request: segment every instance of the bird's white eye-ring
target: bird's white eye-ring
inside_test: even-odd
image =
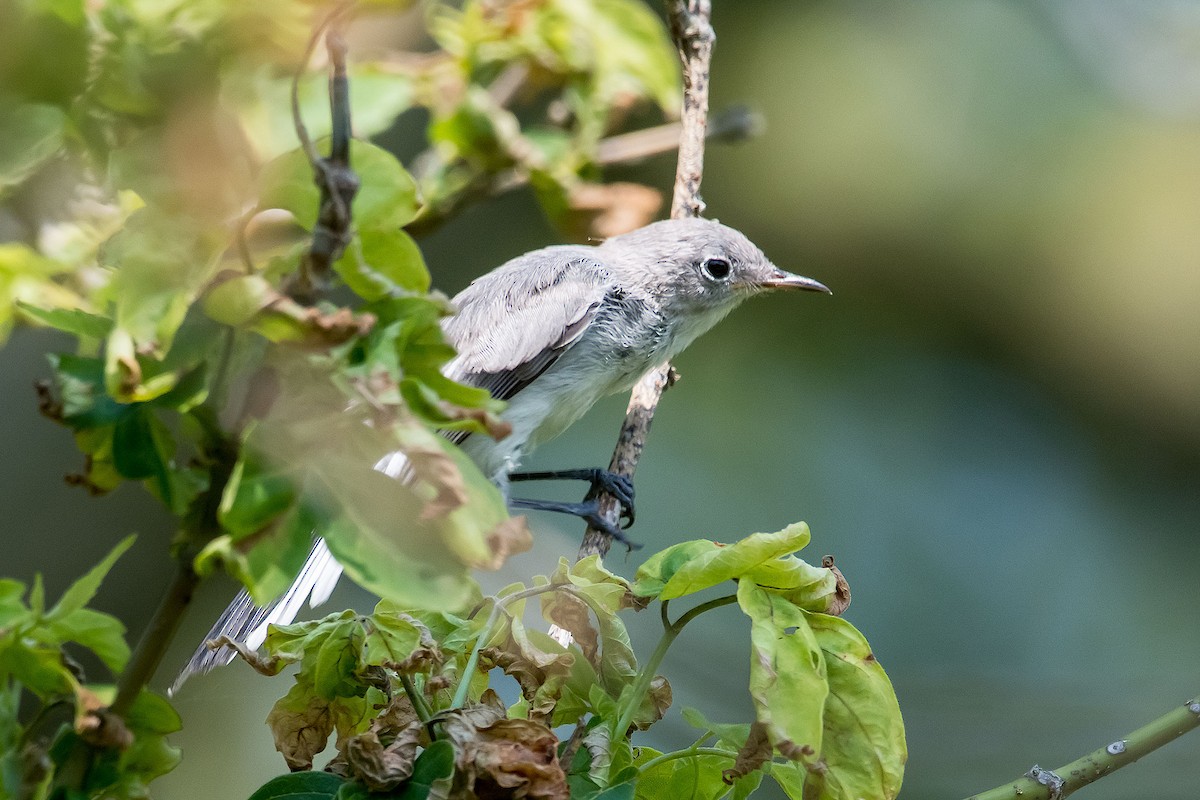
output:
[[[705,260],[702,265],[702,270],[705,276],[713,280],[722,281],[729,277],[731,270],[730,262],[726,259],[713,257]]]

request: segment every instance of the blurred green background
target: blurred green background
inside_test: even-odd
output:
[[[720,2],[712,106],[748,103],[766,117],[766,133],[745,145],[710,148],[704,189],[709,215],[746,231],[780,266],[824,280],[835,296],[768,297],[743,308],[677,360],[683,379],[664,399],[638,477],[638,538],[650,552],[685,538],[731,539],[803,518],[813,529],[810,561],[832,552],[854,590],[848,618],[866,634],[895,684],[907,725],[910,756],[903,797],[962,796],[1002,783],[1034,765],[1056,766],[1118,737],[1199,692],[1200,440],[1200,2],[1095,0],[1036,2]],[[79,462],[67,433],[37,415],[31,383],[48,372],[43,354],[67,345],[48,332],[20,330],[0,353],[0,436],[6,455],[0,488],[1,574],[27,579],[40,569],[53,596],[131,529],[143,535],[107,581],[97,603],[140,631],[167,581],[168,518],[132,486],[97,501],[61,481]],[[285,686],[237,665],[191,683],[181,694],[183,765],[156,785],[159,798],[239,797],[282,768],[261,720]],[[557,241],[527,193],[516,193],[472,209],[422,244],[436,284],[450,294],[507,257]],[[664,665],[677,700],[723,722],[746,719],[747,631],[736,609],[725,608],[689,627]],[[1085,791],[1088,798],[1192,798],[1200,741],[1193,735]],[[532,468],[606,463],[625,401],[614,397],[529,462]],[[535,549],[484,580],[492,587],[548,569],[577,546],[580,526],[537,514]],[[234,591],[228,580],[205,584],[157,683],[164,687]],[[666,156],[609,174],[669,189],[675,162]],[[674,711],[652,734],[679,747],[691,734]],[[658,621],[635,619],[633,636],[643,658],[656,640]],[[403,119],[386,142],[410,153],[419,122]],[[613,553],[608,566],[631,576],[643,555]],[[367,595],[343,585],[334,605],[370,604]]]

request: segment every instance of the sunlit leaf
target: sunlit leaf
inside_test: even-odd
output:
[[[353,291],[365,300],[374,301],[388,296],[410,292],[424,292],[429,289],[430,277],[420,250],[412,237],[398,227],[360,228],[358,234],[333,267]]]
[[[806,795],[827,800],[849,800],[860,797],[891,799],[899,793],[907,753],[904,730],[899,707],[890,682],[862,634],[843,618],[808,612],[807,619],[824,656],[830,692],[824,711],[824,732],[820,757],[827,769],[811,773],[806,784]]]
[[[357,228],[379,230],[402,227],[414,218],[421,205],[415,181],[394,156],[379,147],[360,140],[352,140],[350,152],[351,168],[360,176],[361,187],[352,204],[351,211]],[[310,230],[316,225],[320,193],[313,180],[313,171],[304,152],[298,148],[285,154],[264,166],[261,182],[260,208],[280,208],[291,212],[299,224]],[[317,142],[318,151],[327,152],[328,140]]]
[[[738,603],[751,620],[750,692],[757,719],[767,726],[771,743],[786,757],[811,763],[821,753],[824,703],[829,691],[825,664],[820,646],[810,626],[805,612],[784,598],[774,595],[746,580],[738,586]]]
[[[704,540],[681,543],[656,554],[639,568],[636,577],[635,591],[639,594],[656,596],[664,600],[685,596],[745,575],[763,563],[784,556],[802,548],[808,543],[810,536],[807,525],[801,522],[793,524],[776,533],[755,533],[731,544],[726,545]]]

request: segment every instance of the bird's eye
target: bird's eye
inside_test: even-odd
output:
[[[721,258],[709,258],[703,262],[702,269],[705,275],[711,279],[720,281],[728,278],[731,271],[731,266],[728,260]]]

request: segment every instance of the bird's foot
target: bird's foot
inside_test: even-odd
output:
[[[629,539],[619,525],[611,521],[601,514],[600,503],[596,498],[586,499],[582,502],[577,503],[521,498],[509,498],[509,508],[547,511],[570,514],[581,518],[591,526],[626,546],[627,550],[639,549],[642,545]]]
[[[508,476],[510,481],[573,479],[588,481],[591,487],[585,498],[585,503],[596,499],[600,493],[606,493],[617,499],[621,507],[620,519],[624,521],[622,528],[627,529],[632,526],[636,518],[634,485],[631,478],[600,468],[576,469],[553,471],[513,473]],[[613,537],[623,541],[625,537]]]

